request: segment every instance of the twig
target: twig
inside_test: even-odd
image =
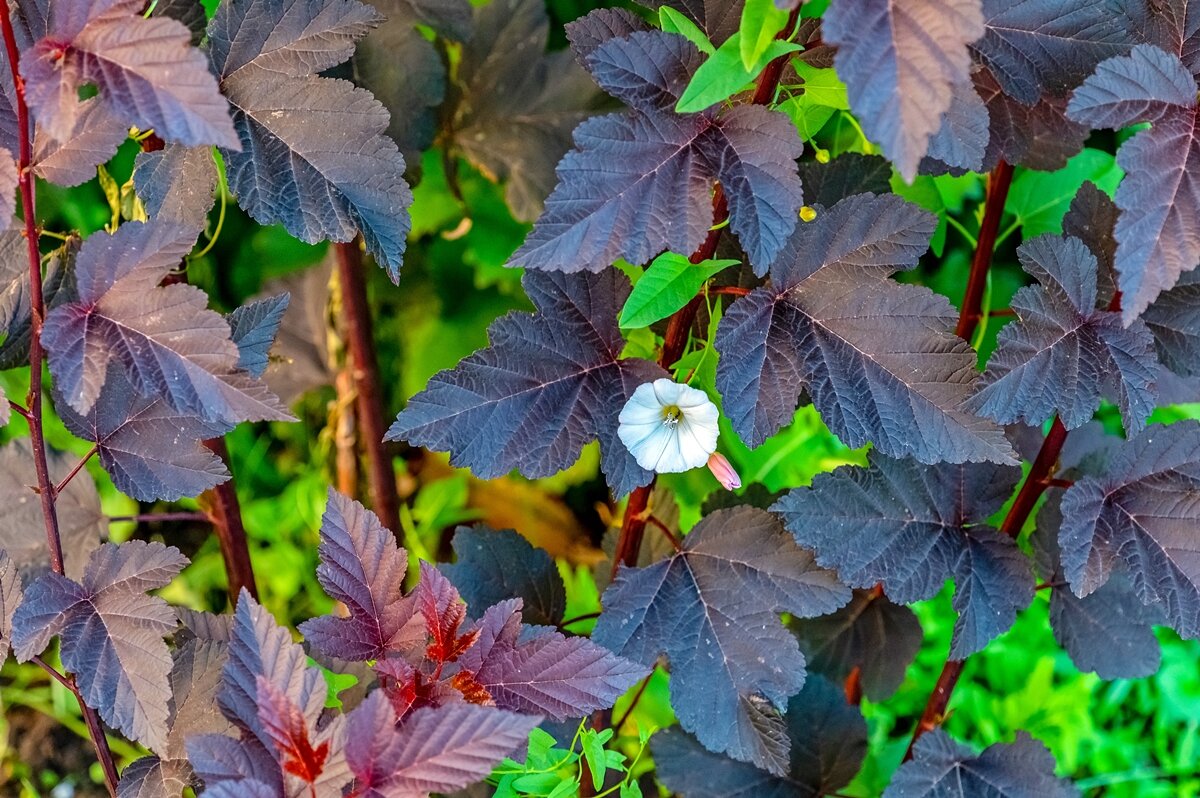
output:
[[[357,397],[357,414],[361,432],[360,438],[366,452],[369,483],[375,512],[384,526],[398,534],[400,529],[399,505],[394,468],[384,446],[385,432],[381,387],[365,281],[362,254],[357,240],[334,245],[342,296],[342,305]]]
[[[232,476],[229,480],[205,492],[201,498],[202,506],[206,505],[212,510],[207,515],[214,527],[225,564],[231,605],[235,603],[244,587],[253,598],[258,597],[256,584],[246,534],[234,483]],[[232,475],[232,465],[225,439],[221,437],[204,441],[204,445],[222,460]]]
[[[985,210],[956,330],[958,336],[968,341],[972,340],[976,328],[982,317],[982,303],[987,283],[987,277],[996,243],[996,238],[1013,175],[1013,167],[1002,159],[989,175],[985,203]]]
[[[662,521],[651,513],[646,520],[658,528],[669,541],[677,552],[682,551],[682,547],[679,540],[669,528]]]
[[[94,444],[89,450],[63,479],[54,487],[53,491],[55,498],[59,495],[86,464],[98,451],[98,444]]]
[[[557,625],[561,628],[580,622],[597,618],[602,614],[598,611],[581,614],[562,621]]]
[[[7,400],[11,411],[16,413],[27,421],[27,422],[31,420],[31,414],[29,410],[22,405],[12,400]]]
[[[614,722],[612,726],[613,730],[619,730],[624,724],[626,720],[630,717],[648,686],[650,680],[651,680],[655,672],[651,671],[641,682],[630,703],[623,713],[621,717]]]
[[[121,523],[131,523],[183,522],[213,523],[212,517],[203,512],[183,512],[152,513],[118,516],[111,516],[107,519],[110,524]]]
[[[710,287],[706,288],[706,292],[710,295],[721,295],[744,296],[750,294],[750,289],[736,286],[721,286],[717,287]]]

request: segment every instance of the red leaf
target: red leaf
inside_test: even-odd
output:
[[[314,748],[309,736],[308,725],[304,714],[286,694],[278,689],[262,674],[257,679],[258,698],[260,702],[258,710],[259,718],[280,755],[280,764],[284,771],[300,778],[309,783],[314,783],[321,774],[330,749],[329,740],[324,741]]]

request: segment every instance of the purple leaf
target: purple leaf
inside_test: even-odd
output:
[[[1025,242],[1017,251],[1023,268],[1041,284],[1020,289],[1010,303],[1018,319],[1002,328],[979,389],[966,406],[1003,424],[1022,422],[1036,426],[1057,414],[1069,431],[1089,421],[1100,406],[1101,394],[1115,397],[1128,435],[1141,431],[1158,397],[1155,382],[1159,367],[1150,330],[1140,319],[1125,327],[1118,312],[1097,309],[1098,260],[1079,239],[1045,235]]]
[[[304,712],[294,703],[288,695],[275,688],[268,678],[260,674],[257,678],[258,717],[263,729],[271,739],[281,767],[285,772],[297,777],[307,784],[314,784],[323,774],[330,750],[330,740],[315,742],[310,739],[312,731]]]
[[[0,546],[24,574],[26,581],[49,566],[49,557],[44,534],[31,534],[31,530],[44,530],[44,520],[39,498],[30,485],[34,483],[35,465],[29,440],[21,437],[0,447],[0,505],[6,509],[0,516]],[[101,507],[99,495],[90,476],[84,471],[71,480],[58,496],[55,503],[67,577],[77,580],[81,578],[88,560],[108,532],[108,520]],[[77,457],[48,448],[47,455],[50,480],[56,484],[65,478],[78,461]]]
[[[983,168],[989,171],[1001,160],[1038,170],[1051,171],[1065,167],[1069,158],[1080,152],[1090,131],[1087,126],[1072,121],[1066,117],[1067,102],[1065,98],[1044,95],[1032,106],[1024,105],[1005,94],[989,70],[983,69],[974,74],[975,87],[987,108],[989,127],[988,145],[983,161]]]
[[[231,329],[231,338],[237,346],[239,354],[238,368],[246,371],[256,378],[261,377],[269,364],[269,353],[290,300],[290,295],[286,293],[246,303],[226,316]]]
[[[141,16],[142,0],[108,0],[79,3],[74,0],[56,0],[49,4],[49,27],[45,36],[23,55],[21,66],[29,105],[39,125],[58,141],[69,141],[83,107],[77,93],[83,85],[94,85],[114,114],[144,129],[154,129],[161,137],[190,145],[213,144],[236,148],[237,139],[230,121],[228,107],[204,61],[204,56],[190,45],[191,34],[182,24],[170,18]]]
[[[1024,732],[1019,732],[1012,744],[996,743],[977,756],[969,749],[955,742],[942,730],[936,729],[921,737],[915,744],[913,760],[900,765],[883,798],[973,798],[984,795],[1033,796],[1040,798],[1072,798],[1079,794],[1070,783],[1056,778],[1054,759],[1045,746]]]
[[[822,206],[827,209],[850,196],[862,193],[885,194],[890,193],[889,181],[892,173],[891,165],[882,157],[851,152],[847,152],[825,163],[817,161],[805,161],[799,164],[799,171],[804,188],[805,202],[811,206]]]
[[[376,516],[362,505],[330,489],[320,532],[318,581],[330,596],[346,605],[349,617],[327,616],[306,621],[299,627],[310,645],[329,656],[356,661],[384,658],[399,645],[401,634],[415,613],[415,605],[402,594],[408,554],[398,547],[394,535],[383,527]]]
[[[229,479],[229,473],[222,460],[201,444],[204,439],[219,437],[232,430],[232,425],[204,421],[193,415],[172,410],[164,400],[144,397],[134,390],[118,366],[110,364],[107,377],[96,402],[87,414],[79,414],[66,402],[58,402],[58,412],[67,428],[75,435],[96,444],[101,464],[111,477],[118,490],[140,501],[176,500],[182,497],[193,497]]]
[[[839,579],[852,587],[869,588],[881,583],[891,600],[906,604],[932,597],[952,575],[957,585],[953,603],[959,613],[950,654],[959,660],[979,650],[1011,625],[1017,613],[1032,601],[1034,583],[1029,562],[1012,541],[982,523],[1007,500],[1021,475],[1018,467],[977,464],[923,466],[910,459],[896,460],[871,452],[868,468],[846,466],[814,478],[811,488],[794,489],[774,506],[800,545],[814,549],[818,564],[837,571]]]
[[[7,150],[0,147],[0,219],[10,220],[15,212],[16,206],[16,191],[18,180],[16,164],[13,154]]]
[[[44,650],[53,636],[60,636],[63,667],[75,675],[82,699],[97,709],[106,722],[155,751],[166,747],[171,658],[163,636],[175,629],[177,622],[173,610],[161,598],[146,595],[147,590],[166,586],[188,563],[176,548],[134,540],[120,545],[104,544],[93,554],[80,584],[55,573],[44,574],[27,588],[24,600],[14,616],[13,647],[19,661],[27,661]]]
[[[651,747],[659,778],[669,789],[685,798],[816,798],[834,793],[853,779],[866,753],[867,729],[859,708],[849,705],[837,687],[821,677],[813,677],[807,681],[802,691],[789,701],[786,720],[791,752],[786,775],[778,776],[707,750],[691,736],[674,727],[652,737]]]
[[[190,784],[192,772],[186,760],[175,759],[165,760],[155,756],[149,756],[134,760],[121,774],[116,798],[178,798]]]
[[[1087,597],[1105,584],[1118,560],[1123,560],[1137,596],[1147,605],[1159,605],[1169,624],[1185,637],[1200,637],[1200,562],[1194,554],[1194,529],[1200,515],[1196,499],[1200,486],[1200,422],[1187,420],[1167,427],[1154,424],[1119,448],[1105,477],[1084,477],[1068,489],[1062,500],[1062,524],[1059,537],[1063,570],[1076,596]]]
[[[824,16],[824,40],[837,46],[835,65],[838,75],[847,85],[850,104],[868,137],[879,144],[907,181],[912,179],[952,100],[953,87],[969,80],[970,56],[967,48],[985,32],[979,0],[870,0],[860,3],[833,3]]]
[[[170,222],[128,222],[113,234],[97,233],[87,238],[75,266],[79,297],[50,311],[42,335],[57,388],[75,411],[86,414],[100,397],[109,363],[119,364],[133,387],[145,397],[160,397],[175,411],[194,414],[206,421],[234,423],[243,420],[287,420],[291,418],[263,384],[236,370],[239,354],[226,321],[217,313],[206,308],[207,298],[202,290],[185,284],[159,286],[160,279],[189,252],[196,236],[195,231]]]
[[[216,697],[228,658],[227,644],[209,640],[193,639],[176,648],[170,678],[172,698],[167,749],[163,751],[164,759],[183,760],[186,755],[186,738],[201,733],[227,734],[233,732],[233,726],[221,713],[217,705]]]
[[[243,151],[223,150],[231,187],[243,208],[262,224],[281,222],[291,235],[311,244],[321,240],[349,241],[361,232],[368,249],[396,282],[410,224],[407,211],[412,195],[403,179],[405,164],[394,142],[384,136],[389,114],[369,92],[342,81],[316,75],[350,57],[356,40],[381,21],[375,10],[354,0],[332,0],[298,5],[282,0],[255,0],[219,6],[210,26],[210,57],[229,102]]]
[[[1164,365],[1176,374],[1187,377],[1200,376],[1200,278],[1200,274],[1192,272],[1187,275],[1173,288],[1160,294],[1144,313],[1142,319],[1154,337],[1159,359]]]
[[[971,81],[967,80],[954,86],[952,90],[952,99],[939,128],[930,138],[927,148],[927,155],[920,164],[922,172],[940,172],[943,165],[953,170],[981,171],[988,146],[990,133],[988,109]]]
[[[1012,452],[999,427],[967,412],[963,406],[977,379],[975,352],[953,332],[958,315],[944,298],[918,286],[896,284],[887,277],[896,268],[912,267],[926,250],[936,223],[932,216],[895,196],[858,195],[847,199],[799,227],[771,270],[771,284],[733,302],[719,325],[715,344],[722,356],[718,363],[716,383],[732,426],[750,446],[757,446],[792,419],[801,392],[807,390],[826,424],[848,446],[857,447],[871,441],[879,451],[896,457],[910,455],[923,462],[1012,461]]]
[[[581,65],[601,45],[610,40],[627,38],[632,33],[649,30],[647,25],[640,17],[623,8],[598,8],[566,25],[565,32],[571,48]]]
[[[489,327],[491,346],[462,361],[455,369],[434,375],[426,389],[412,398],[386,434],[387,440],[403,440],[435,450],[450,450],[452,465],[469,467],[480,478],[495,478],[516,469],[530,479],[555,474],[574,462],[587,442],[600,439],[602,468],[615,495],[621,496],[650,481],[651,473],[640,468],[617,436],[618,414],[637,386],[663,376],[661,368],[641,359],[618,359],[624,344],[616,319],[630,291],[628,280],[613,268],[598,275],[526,274],[521,282],[537,310],[536,314],[510,313]]]
[[[177,144],[169,144],[162,150],[140,153],[136,156],[133,177],[135,189],[149,217],[175,222],[189,229],[202,229],[214,201],[214,192],[217,186],[217,167],[210,148],[188,147]]]
[[[0,549],[0,664],[6,659],[11,646],[13,615],[22,598],[22,582],[17,566],[3,549]]]
[[[35,174],[61,186],[72,187],[87,182],[96,176],[96,166],[110,160],[116,153],[119,146],[128,136],[129,129],[115,113],[111,106],[100,98],[90,98],[82,103],[76,119],[68,135],[61,141],[55,140],[40,126],[35,132],[32,168]]]
[[[265,795],[277,798],[282,793],[283,781],[278,765],[268,750],[255,738],[244,737],[240,740],[228,736],[215,734],[191,735],[186,742],[189,762],[195,773],[207,785],[203,796],[224,795],[230,798],[246,798],[247,792],[251,796]],[[259,785],[263,785],[263,790],[259,792]]]
[[[575,129],[575,147],[557,164],[558,184],[529,236],[510,261],[510,265],[555,271],[600,271],[620,257],[641,265],[665,249],[685,253],[698,249],[713,222],[711,191],[715,181],[721,184],[729,200],[730,224],[759,274],[766,271],[795,227],[802,196],[794,162],[803,146],[787,116],[756,106],[737,106],[722,114],[711,112],[685,115],[649,110],[592,118]],[[634,46],[665,48],[662,38],[638,34],[622,41],[623,57],[631,60]],[[642,54],[651,64],[667,62],[665,55]],[[621,91],[630,97],[632,87]]]
[[[28,366],[31,324],[28,251],[23,232],[18,230],[0,231],[0,370]],[[72,239],[50,254],[43,279],[44,306],[49,310],[75,298],[74,260],[78,247],[78,239]]]
[[[1127,325],[1143,312],[1161,292],[1173,287],[1184,272],[1192,270],[1200,260],[1200,229],[1195,222],[1200,211],[1200,184],[1185,177],[1196,170],[1200,143],[1194,132],[1197,122],[1196,81],[1179,59],[1149,45],[1138,45],[1128,55],[1105,60],[1075,92],[1068,107],[1069,118],[1096,127],[1122,128],[1135,123],[1150,122],[1151,127],[1138,133],[1120,147],[1116,163],[1127,172],[1114,198],[1121,212],[1114,231],[1117,240],[1116,265],[1122,297],[1122,314]]]
[[[902,684],[907,667],[913,662],[922,642],[923,631],[915,615],[909,608],[894,603],[881,593],[857,589],[850,603],[830,615],[793,621],[789,627],[797,634],[810,671],[816,671],[838,681],[844,681],[856,667],[859,671],[864,694],[870,699],[877,702],[889,698]]]
[[[412,714],[399,729],[394,728],[395,715],[382,693],[376,690],[348,717],[346,737],[350,742],[345,757],[355,778],[350,793],[361,798],[425,798],[430,792],[449,793],[486,776],[498,761],[515,751],[540,719],[488,708],[465,705],[419,709]]]
[[[450,121],[448,135],[451,146],[489,178],[506,183],[506,198],[515,218],[529,222],[538,216],[555,183],[555,166],[571,145],[571,130],[592,114],[601,95],[568,51],[546,52],[550,26],[544,2],[537,0],[495,0],[474,10],[474,34],[464,45],[456,76],[460,99],[447,114]]]
[[[1082,240],[1098,261],[1096,308],[1108,308],[1116,292],[1115,252],[1117,247],[1114,232],[1119,212],[1111,198],[1092,182],[1085,182],[1072,200],[1062,224],[1063,234]]]
[[[486,608],[513,597],[523,601],[523,615],[530,623],[551,627],[562,621],[566,603],[565,587],[554,561],[545,550],[536,548],[513,530],[494,530],[482,525],[472,527],[458,526],[452,541],[457,560],[454,565],[444,565],[439,568],[455,585],[469,608]]]
[[[158,0],[152,8],[151,16],[162,16],[172,18],[184,25],[191,35],[191,43],[195,46],[199,45],[205,34],[207,23],[207,18],[203,4],[198,4],[191,0]]]
[[[656,30],[633,32],[627,36],[611,38],[595,47],[584,59],[585,65],[602,89],[630,107],[647,113],[672,111],[696,70],[704,60],[699,50],[683,36]]]
[[[622,569],[602,597],[604,611],[595,628],[592,639],[620,655],[650,667],[665,652],[671,667],[671,703],[683,727],[697,736],[706,747],[782,775],[787,765],[787,745],[778,716],[788,698],[798,692],[804,682],[804,659],[795,640],[780,623],[777,613],[785,611],[804,618],[825,614],[844,604],[851,596],[832,572],[816,567],[811,554],[797,546],[774,516],[748,506],[707,515],[684,539],[682,551],[647,568]]]
[[[717,48],[737,31],[744,3],[740,0],[731,1],[727,0],[639,0],[640,4],[656,11],[663,6],[668,6],[680,12],[695,23],[708,37]]]
[[[475,682],[486,689],[498,707],[528,714],[541,714],[559,722],[612,706],[616,699],[648,673],[648,668],[617,656],[584,637],[566,637],[550,629],[524,641],[519,640],[522,626],[519,598],[490,607],[483,615],[476,628],[481,631],[478,640],[458,661],[461,671],[472,673]]]

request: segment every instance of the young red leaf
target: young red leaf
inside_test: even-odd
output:
[[[111,0],[81,3],[76,0],[54,0],[48,3],[46,28],[32,32],[41,38],[21,58],[26,98],[40,126],[58,141],[69,141],[83,107],[78,95],[81,86],[94,85],[115,116],[144,129],[154,129],[160,137],[190,145],[213,144],[236,148],[238,144],[226,103],[204,61],[203,54],[191,47],[191,34],[181,23],[169,18],[142,16],[142,0]]]
[[[263,729],[272,740],[283,770],[309,784],[315,783],[322,773],[330,750],[330,743],[328,739],[314,745],[310,737],[309,723],[305,715],[287,695],[274,687],[270,680],[260,674],[257,679],[258,716]]]
[[[331,597],[345,604],[349,612],[348,617],[327,616],[306,621],[299,627],[311,646],[329,656],[358,661],[386,658],[389,653],[423,640],[424,626],[409,625],[416,610],[416,604],[402,594],[408,554],[397,546],[395,536],[383,527],[376,516],[362,505],[330,489],[320,532],[318,580]]]
[[[676,728],[670,728],[654,736],[651,741],[657,776],[671,790],[687,798],[813,798],[833,794],[851,781],[861,766],[867,748],[867,726],[858,708],[846,702],[844,694],[833,684],[819,676],[809,678],[802,691],[788,702],[785,730],[792,746],[786,774],[780,776],[707,750],[691,736]]]
[[[1194,527],[1200,519],[1196,497],[1200,487],[1200,422],[1187,420],[1167,427],[1155,424],[1120,447],[1104,477],[1083,477],[1068,489],[1062,500],[1062,524],[1059,535],[1063,570],[1076,596],[1087,597],[1107,582],[1115,565],[1123,560],[1137,595],[1145,605],[1158,605],[1171,626],[1186,638],[1200,636],[1200,561],[1194,555]]]
[[[778,716],[789,697],[797,693],[804,683],[804,660],[794,637],[779,623],[779,611],[807,618],[831,612],[851,597],[834,573],[817,567],[810,553],[798,547],[774,516],[750,506],[712,512],[688,534],[679,553],[646,568],[622,569],[602,597],[604,610],[593,632],[593,640],[618,654],[650,667],[665,652],[671,667],[671,703],[683,727],[697,736],[706,747],[782,775],[787,765],[787,742]]]
[[[175,629],[177,622],[173,610],[161,598],[146,595],[146,591],[167,585],[188,563],[176,548],[131,540],[121,545],[104,544],[93,554],[80,584],[55,573],[45,574],[30,585],[13,619],[13,650],[22,663],[41,653],[54,635],[61,637],[61,656],[64,667],[76,676],[82,699],[97,710],[109,724],[154,750],[166,747],[171,658],[163,636]]]
[[[348,716],[346,760],[355,779],[347,794],[356,798],[424,798],[431,792],[448,793],[464,787],[488,774],[493,766],[521,744],[541,719],[482,707],[462,704],[435,709],[427,708],[416,710],[397,730],[393,711],[381,693],[375,692]]]
[[[473,645],[479,634],[478,630],[469,630],[461,635],[457,633],[466,617],[466,608],[453,584],[432,565],[422,560],[420,564],[420,576],[418,584],[410,597],[424,620],[427,641],[425,649],[425,658],[439,670],[445,664],[457,660],[462,653]]]
[[[968,47],[985,32],[979,0],[872,0],[864,3],[832,3],[824,17],[824,39],[838,47],[834,62],[839,76],[847,85],[850,104],[868,137],[877,142],[905,178],[911,181],[934,133],[951,104],[953,87],[969,81],[970,58]]]
[[[616,699],[648,673],[648,668],[615,655],[584,637],[566,637],[552,629],[539,630],[522,638],[521,599],[512,599],[491,607],[485,612],[475,628],[479,640],[459,659],[460,672],[473,675],[470,683],[483,689],[496,706],[528,714],[541,714],[559,722],[612,706]]]
[[[943,730],[935,729],[916,741],[913,760],[900,765],[883,798],[974,798],[981,795],[1034,796],[1041,798],[1074,798],[1078,793],[1069,783],[1054,776],[1055,762],[1047,747],[1024,732],[1017,732],[1016,740],[1010,744],[998,743],[988,747],[982,754],[976,755],[968,748],[955,742]]]
[[[975,352],[953,333],[958,315],[944,298],[918,286],[897,284],[887,277],[895,268],[913,267],[926,250],[936,222],[931,215],[895,196],[856,195],[842,201],[810,222],[800,225],[771,270],[771,284],[733,302],[719,325],[715,343],[721,353],[715,381],[734,429],[750,446],[757,446],[792,419],[800,394],[806,389],[825,423],[847,446],[858,447],[870,442],[882,453],[898,457],[911,455],[924,463],[978,461],[1013,462],[1013,453],[999,426],[969,413],[963,406],[978,377]]]
[[[282,0],[255,0],[220,5],[209,28],[210,56],[223,92],[230,102],[243,151],[223,150],[231,187],[248,213],[263,224],[281,222],[292,235],[311,244],[321,240],[349,241],[361,232],[368,249],[397,281],[410,223],[407,210],[413,198],[403,178],[405,164],[395,144],[383,134],[388,125],[388,113],[370,93],[341,80],[320,77],[317,73],[345,61],[352,54],[355,42],[381,20],[371,7],[353,0],[326,0],[298,5]]]
[[[562,621],[566,603],[565,588],[554,561],[545,550],[536,548],[513,530],[494,530],[482,525],[471,527],[459,526],[452,541],[457,560],[454,565],[440,565],[440,570],[453,582],[469,608],[487,608],[511,598],[521,598],[524,618],[531,624],[553,626]]]
[[[1017,467],[977,464],[924,466],[910,459],[896,460],[871,452],[868,468],[846,466],[815,478],[810,488],[794,489],[771,509],[780,514],[800,545],[814,549],[818,564],[836,570],[840,579],[852,587],[869,588],[881,583],[890,598],[904,604],[932,597],[952,575],[956,581],[954,604],[959,614],[951,646],[951,656],[959,660],[979,650],[1013,623],[1017,613],[1032,601],[1034,583],[1030,564],[1012,540],[983,524],[1011,494],[1021,475]]]
[[[1047,235],[1024,242],[1017,251],[1023,268],[1041,284],[1020,289],[1010,302],[1018,320],[1003,327],[978,391],[966,406],[1001,423],[1040,424],[1057,414],[1069,431],[1092,419],[1103,395],[1116,398],[1127,434],[1139,433],[1155,406],[1158,365],[1152,333],[1140,319],[1123,327],[1119,313],[1098,309],[1098,260],[1079,239]]]
[[[637,386],[663,376],[661,368],[644,360],[619,358],[624,344],[616,318],[630,291],[628,280],[615,269],[598,274],[570,275],[527,272],[521,283],[537,309],[536,314],[512,313],[495,321],[489,329],[490,346],[465,359],[453,370],[434,375],[426,389],[412,398],[386,434],[387,440],[403,440],[435,450],[450,450],[453,465],[469,467],[480,478],[494,478],[516,469],[529,478],[549,476],[573,464],[585,444],[599,438],[603,470],[615,495],[621,496],[650,481],[651,473],[639,467],[617,435],[619,413]]]

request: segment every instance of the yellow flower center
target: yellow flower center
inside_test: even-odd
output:
[[[673,427],[678,425],[681,420],[683,415],[681,409],[676,405],[663,406],[662,412],[663,422],[664,426]]]

